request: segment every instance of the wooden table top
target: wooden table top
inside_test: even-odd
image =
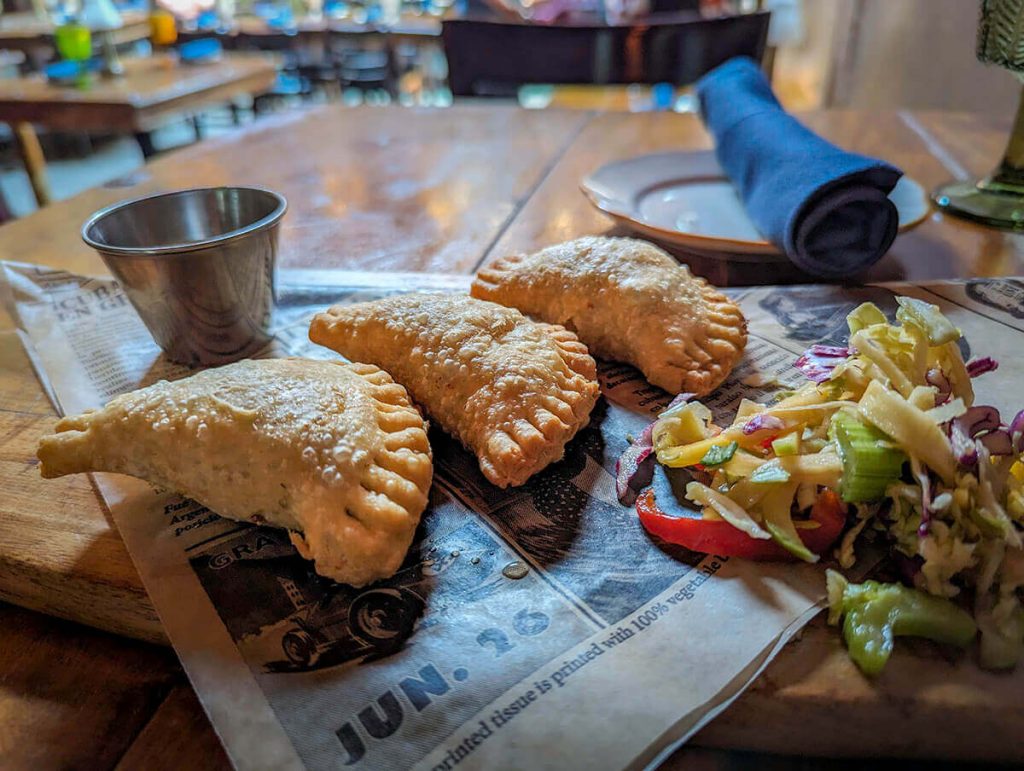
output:
[[[276,76],[277,58],[268,55],[255,53],[224,53],[219,60],[200,64],[182,64],[169,54],[123,60],[125,72],[121,78],[97,78],[86,88],[51,84],[41,73],[0,80],[0,122],[28,121],[54,128],[85,130],[142,131],[160,115],[190,109],[216,101],[224,101],[239,94],[257,92],[269,88]]]
[[[80,242],[77,229],[90,212],[123,198],[179,187],[228,183],[266,185],[287,195],[291,207],[282,229],[282,266],[470,273],[489,256],[537,247],[584,234],[619,232],[579,194],[578,179],[606,161],[669,148],[705,149],[710,143],[695,116],[664,114],[625,115],[470,106],[436,110],[331,107],[261,121],[240,132],[165,156],[135,173],[0,228],[0,258],[44,264],[86,274],[105,273],[101,261]],[[20,766],[110,766],[222,768],[227,762],[170,651],[0,604],[0,750]],[[816,625],[786,650],[746,694],[697,738],[705,744],[781,752],[963,756],[988,698],[1007,706],[998,722],[984,725],[994,735],[1020,730],[1024,715],[1013,681],[899,652],[877,689],[862,679],[846,658],[836,635]],[[12,603],[143,639],[160,640],[160,626],[118,537],[85,476],[43,483],[34,465],[34,444],[55,419],[7,319],[0,322],[0,486],[0,597]],[[909,112],[888,113],[828,112],[805,116],[814,129],[854,150],[885,156],[929,188],[952,177],[985,174],[1000,155],[1009,125],[986,116]],[[870,280],[925,279],[1024,274],[1024,236],[984,229],[935,213],[917,229],[898,238],[890,254],[866,276]],[[753,265],[686,258],[693,268],[722,284],[800,278]],[[922,688],[936,665],[943,667],[942,687]],[[686,750],[672,763],[703,757],[698,750]],[[1000,755],[995,745],[980,759]],[[899,731],[882,730],[898,720]]]

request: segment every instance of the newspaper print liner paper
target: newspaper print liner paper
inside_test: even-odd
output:
[[[655,545],[615,497],[612,469],[628,438],[670,399],[623,365],[602,366],[603,394],[590,424],[568,448],[567,457],[517,490],[501,491],[488,484],[469,455],[439,431],[432,435],[437,468],[432,500],[404,567],[390,580],[357,591],[317,577],[279,531],[226,521],[194,502],[161,492],[130,478],[99,474],[96,478],[165,627],[232,760],[240,768],[493,768],[640,768],[658,761],[726,707],[814,613],[824,591],[821,566],[756,564]],[[848,289],[825,287],[758,288],[734,292],[751,324],[747,357],[709,403],[724,419],[743,397],[758,399],[801,378],[790,365],[810,342],[840,343],[845,337],[845,314],[868,299],[892,312],[894,290],[938,303],[964,332],[1002,362],[1000,377],[981,381],[981,400],[1010,409],[1024,321],[1024,283],[1006,280],[928,286]],[[41,378],[67,413],[95,406],[117,393],[187,371],[165,361],[114,282],[7,263],[3,293]],[[262,355],[333,356],[305,340],[310,314],[335,301],[356,302],[400,291],[465,291],[469,277],[283,271],[275,341]]]

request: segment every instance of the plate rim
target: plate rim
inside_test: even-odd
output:
[[[718,173],[697,172],[689,175],[682,175],[672,178],[682,180],[717,179],[728,180],[718,165],[713,150],[694,150],[690,151],[667,151],[648,153],[610,161],[585,175],[579,182],[580,190],[593,206],[611,217],[619,223],[674,244],[703,250],[710,253],[735,252],[746,255],[776,256],[784,260],[788,259],[782,250],[766,239],[752,240],[703,235],[668,229],[639,219],[631,212],[626,210],[626,203],[620,198],[613,199],[603,194],[599,189],[598,175],[605,173],[618,166],[659,158],[687,156],[718,167]],[[924,203],[920,214],[899,225],[898,233],[906,232],[923,222],[932,210],[924,186],[910,175],[905,174],[900,178],[915,187]],[[636,202],[632,201],[633,212],[636,212]]]

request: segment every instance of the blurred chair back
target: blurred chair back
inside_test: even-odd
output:
[[[469,19],[444,20],[442,35],[449,66],[449,83],[454,96],[513,96],[520,85],[532,84],[617,84],[670,82],[675,85],[688,85],[719,64],[736,55],[747,55],[761,62],[766,48],[769,12],[760,12],[705,19],[694,13],[653,14],[631,25],[545,25]]]

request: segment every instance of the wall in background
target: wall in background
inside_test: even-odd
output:
[[[976,0],[825,0],[839,3],[839,24],[849,24],[845,46],[836,45],[836,52],[843,57],[836,62],[826,99],[837,105],[877,108],[893,106],[995,112],[1013,115],[1021,87],[1015,76],[1005,70],[978,62],[974,54],[979,4]]]
[[[1000,68],[978,63],[974,53],[980,0],[805,0],[803,8],[807,33],[803,41],[780,49],[776,66],[776,82],[788,107],[801,108],[828,106],[885,109],[904,107],[988,112],[1012,117],[1022,87],[1014,75]]]

